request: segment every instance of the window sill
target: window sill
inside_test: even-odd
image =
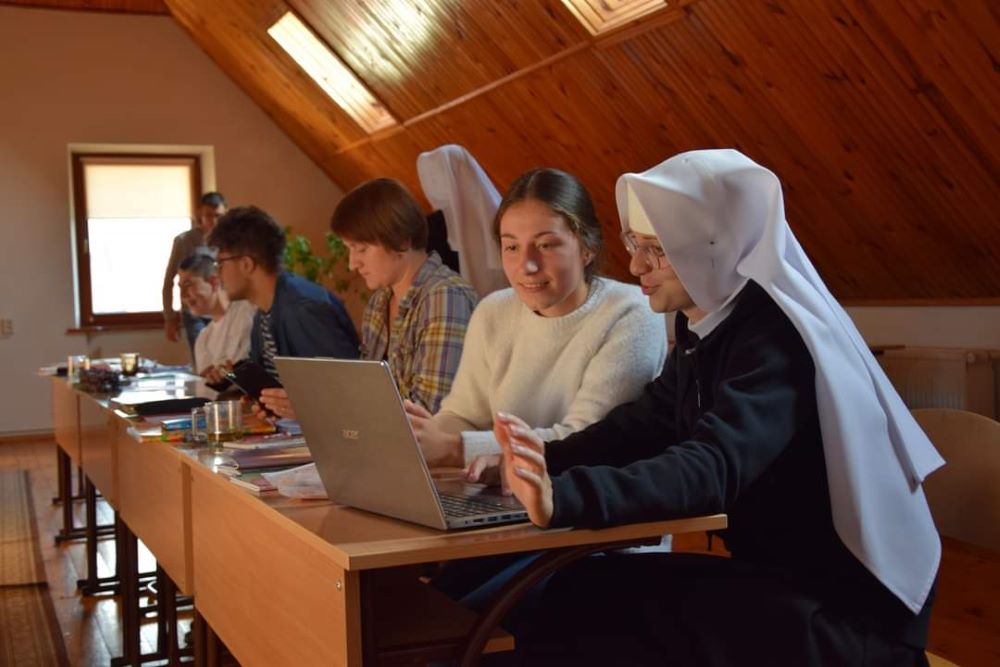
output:
[[[86,335],[98,333],[107,333],[137,331],[162,330],[164,326],[162,322],[158,323],[155,322],[151,323],[116,324],[100,325],[89,325],[66,329],[66,335]]]

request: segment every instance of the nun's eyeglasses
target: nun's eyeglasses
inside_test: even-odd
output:
[[[640,244],[631,233],[623,232],[621,235],[622,242],[630,256],[635,257],[638,253],[650,268],[657,269],[665,268],[668,264],[665,253],[660,245],[656,243],[646,243]]]

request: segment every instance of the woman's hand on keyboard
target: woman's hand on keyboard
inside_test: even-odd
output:
[[[477,456],[464,471],[467,482],[480,483],[492,486],[501,485],[503,495],[512,495],[503,472],[502,459],[501,454]]]

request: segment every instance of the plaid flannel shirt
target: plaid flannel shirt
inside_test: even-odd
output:
[[[476,294],[468,282],[443,264],[437,254],[432,252],[417,273],[411,286],[400,302],[397,316],[390,333],[387,323],[391,288],[378,289],[371,297],[363,314],[361,357],[368,360],[387,360],[401,395],[423,406],[433,413],[438,411],[441,401],[449,392],[460,361],[467,325],[477,301]]]

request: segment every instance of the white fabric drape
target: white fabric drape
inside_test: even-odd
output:
[[[459,254],[460,271],[481,297],[491,292],[508,286],[502,267],[498,247],[492,233],[492,223],[501,199],[500,194],[473,156],[462,146],[451,144],[418,155],[417,170],[423,191],[433,207],[443,212],[447,229],[449,246]]]
[[[699,308],[710,312],[720,307],[750,279],[759,284],[787,315],[801,335],[815,363],[818,406],[835,529],[843,543],[891,591],[916,614],[923,606],[938,569],[941,546],[921,485],[925,477],[944,463],[889,381],[845,311],[828,290],[785,221],[781,184],[776,175],[734,150],[703,150],[680,154],[640,174],[624,174],[617,182],[616,195],[623,228],[629,230],[629,191],[633,191],[632,207],[641,206],[681,282]]]

